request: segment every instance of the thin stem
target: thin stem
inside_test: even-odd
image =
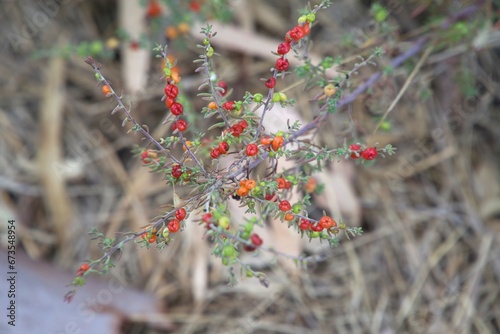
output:
[[[183,135],[181,131],[178,131],[179,135],[179,137],[183,143],[183,145],[186,149],[188,153],[194,161],[200,168],[202,172],[206,178],[209,178],[210,176],[206,171],[204,168],[204,167],[191,150],[189,146],[190,145],[187,145],[184,139]]]

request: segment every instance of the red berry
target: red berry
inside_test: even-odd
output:
[[[149,152],[146,150],[142,152],[141,155],[141,159],[143,160],[149,157]]]
[[[293,184],[291,181],[285,180],[285,189],[289,189],[292,188]]]
[[[176,210],[175,215],[176,219],[180,221],[184,219],[186,216],[186,210],[183,208],[179,208],[181,209]]]
[[[212,219],[213,217],[211,213],[205,213],[202,217],[202,221],[208,225],[211,223],[212,223]]]
[[[302,33],[303,31],[303,36],[305,36],[309,34],[311,30],[309,22],[307,22],[301,27]]]
[[[213,159],[217,159],[220,155],[221,152],[220,151],[218,148],[214,148],[211,152],[210,154]]]
[[[167,84],[165,87],[164,91],[168,98],[169,97],[174,99],[177,97],[178,93],[178,87],[175,85],[171,84]]]
[[[148,240],[149,243],[154,243],[156,240],[156,235],[152,235]]]
[[[174,178],[179,178],[181,177],[183,172],[182,173],[181,166],[179,165],[174,165],[172,168],[171,173]]]
[[[178,116],[182,114],[183,112],[183,108],[182,104],[178,103],[179,102],[174,102],[171,107],[170,110],[173,115]]]
[[[157,2],[156,0],[151,0],[147,8],[147,13],[146,15],[151,18],[156,17],[160,15],[162,10],[160,6]]]
[[[284,211],[282,212],[286,212],[290,210],[291,210],[291,205],[288,200],[284,200],[279,203],[279,210]]]
[[[250,240],[254,245],[258,246],[262,245],[263,241],[262,240],[258,234],[255,233],[250,236]]]
[[[317,224],[311,224],[310,228],[312,228],[310,229],[316,232],[320,232],[324,229],[323,228],[319,223]]]
[[[301,27],[300,26],[296,26],[287,32],[286,36],[295,41],[297,41],[303,38],[305,34],[305,30]]]
[[[239,137],[243,131],[244,129],[244,127],[243,126],[239,124],[236,124],[231,127],[231,131],[234,137]]]
[[[366,148],[362,153],[361,151],[361,157],[366,160],[371,160],[375,159],[378,154],[378,153],[377,149],[373,147],[368,147],[370,148]]]
[[[270,89],[274,88],[276,84],[276,79],[273,77],[269,78],[265,83],[266,87]]]
[[[192,1],[189,3],[189,7],[191,11],[195,12],[199,12],[201,8],[199,3],[196,1]]]
[[[299,225],[299,229],[303,230],[304,231],[309,229],[310,227],[310,223],[309,221],[305,219],[301,219],[301,223]]]
[[[252,252],[255,251],[256,248],[252,246],[248,245],[245,244],[243,247],[244,250],[248,252]]]
[[[221,106],[225,109],[229,111],[234,109],[235,107],[235,102],[233,101],[229,101],[227,102],[226,102]]]
[[[282,55],[287,54],[290,50],[290,44],[285,42],[283,42],[278,45],[277,53]]]
[[[168,224],[167,227],[169,231],[169,232],[173,233],[177,232],[180,228],[180,224],[178,220],[174,219],[175,220],[171,220]]]
[[[287,70],[289,66],[289,62],[288,59],[286,59],[282,57],[283,58],[278,58],[276,62],[276,69],[279,71],[285,71]]]
[[[225,154],[227,153],[229,149],[229,145],[228,143],[224,141],[219,144],[218,149],[220,153],[221,154]]]
[[[258,146],[256,144],[252,143],[250,144],[248,144],[246,148],[246,155],[249,156],[254,156],[258,154]]]
[[[181,119],[180,119],[175,123],[174,124],[177,130],[181,131],[179,132],[184,132],[187,128],[187,124],[185,120]]]
[[[243,120],[238,123],[243,129],[246,129],[248,126],[248,124],[246,120]]]
[[[361,151],[361,146],[358,144],[352,144],[348,147],[351,152],[352,152],[350,156],[351,156],[352,159],[358,159]]]
[[[219,93],[223,96],[226,95],[228,86],[226,82],[222,81],[221,80],[218,84],[218,86],[222,88],[224,90],[221,92]]]
[[[275,202],[279,199],[276,197],[275,199],[275,194],[266,194],[265,196],[265,200],[269,201],[273,201]]]
[[[286,188],[286,181],[285,179],[280,177],[281,178],[277,178],[276,180],[278,184],[278,189],[282,189]]]

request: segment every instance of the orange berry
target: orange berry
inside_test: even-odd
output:
[[[177,27],[178,31],[182,34],[189,33],[190,31],[190,27],[188,23],[184,22],[181,22]]]
[[[269,137],[262,137],[260,141],[261,145],[265,145],[263,146],[270,145],[272,143],[272,139]]]
[[[254,180],[247,180],[245,186],[248,190],[251,190],[256,187],[256,181]]]
[[[237,195],[241,197],[243,197],[247,195],[248,195],[249,190],[245,187],[240,187],[237,191]]]
[[[179,83],[181,80],[181,76],[179,74],[178,70],[173,70],[178,68],[176,67],[175,66],[172,70],[171,77],[173,83]]]
[[[272,141],[272,148],[275,152],[276,151],[282,146],[283,146],[284,142],[284,138],[281,136],[276,136]]]
[[[304,191],[308,193],[312,193],[316,190],[317,184],[316,180],[312,177],[309,177],[307,182],[304,186]]]
[[[168,26],[165,30],[165,35],[169,40],[173,40],[177,38],[178,34],[177,28],[173,26]]]
[[[108,96],[106,95],[111,94],[111,89],[108,85],[104,85],[103,87],[102,85],[102,91],[105,96]]]
[[[185,143],[186,145],[183,145],[183,151],[187,151],[187,150],[186,146],[190,148],[190,150],[193,144],[192,141],[188,141],[190,140],[186,141],[186,143]]]
[[[294,217],[294,214],[290,213],[286,213],[288,214],[285,214],[284,218],[286,221],[290,221],[294,219],[295,215]]]
[[[332,227],[336,227],[337,225],[336,221],[331,218],[332,217],[327,216],[323,216],[319,221],[318,225],[324,229],[329,229]]]
[[[213,110],[217,109],[217,104],[213,101],[208,104],[208,108]]]

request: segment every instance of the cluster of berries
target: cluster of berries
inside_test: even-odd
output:
[[[357,159],[361,157],[362,159],[367,160],[373,160],[377,157],[378,153],[378,150],[374,147],[368,147],[363,149],[361,145],[357,144],[351,144],[348,148],[350,152],[350,157],[353,159]]]

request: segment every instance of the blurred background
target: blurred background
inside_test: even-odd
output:
[[[309,267],[294,270],[275,261],[252,260],[269,276],[269,289],[250,278],[233,287],[226,286],[224,270],[210,259],[210,247],[198,236],[183,236],[162,251],[127,245],[109,276],[92,277],[69,305],[62,300],[79,264],[102,255],[99,245],[86,234],[93,227],[110,237],[143,227],[162,211],[161,206],[172,203],[173,192],[158,175],[150,173],[132,152],[133,146],[146,144],[121,126],[122,115],[110,115],[115,104],[104,98],[91,69],[83,60],[90,55],[102,64],[102,72],[131,107],[133,116],[159,138],[171,134],[169,126],[161,125],[166,113],[162,99],[161,62],[152,51],[155,44],[167,44],[182,77],[181,88],[193,134],[207,128],[198,114],[205,103],[196,96],[202,78],[194,72],[201,27],[210,20],[219,34],[212,42],[220,56],[215,59],[219,78],[227,82],[236,100],[247,92],[264,92],[262,78],[267,78],[276,58],[272,53],[307,5],[307,1],[249,0],[82,1],[78,0],[2,1],[0,13],[0,156],[1,310],[7,308],[7,221],[15,220],[16,233],[17,307],[16,328],[7,324],[5,314],[1,314],[0,333],[496,333],[500,332],[500,112],[500,51],[500,4],[496,1],[333,1],[333,6],[319,12],[312,33],[311,57],[318,61],[327,56],[338,59],[337,74],[352,69],[361,56],[366,58],[379,46],[386,52],[375,66],[364,67],[347,81],[346,96],[379,70],[384,74],[365,93],[330,117],[316,138],[319,144],[333,147],[356,141],[380,147],[391,144],[397,147],[397,154],[366,165],[351,161],[331,162],[316,176],[319,186],[312,198],[312,212],[325,212],[364,229],[364,235],[334,248],[277,240],[294,251],[320,255],[321,261]],[[309,101],[322,90],[305,86],[305,80],[291,74],[277,85],[298,102],[290,111],[306,122],[314,117],[317,107]],[[397,69],[389,64],[425,35],[430,41]]]

